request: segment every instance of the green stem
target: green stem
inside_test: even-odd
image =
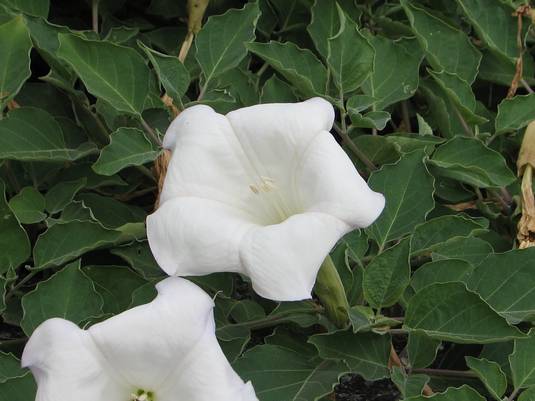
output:
[[[347,313],[349,305],[341,279],[335,266],[329,254],[325,259],[321,266],[316,279],[315,292],[323,306],[325,307],[326,314],[329,318],[336,326],[341,328],[346,326],[348,318]]]

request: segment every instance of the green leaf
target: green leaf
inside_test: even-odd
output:
[[[28,372],[20,367],[20,360],[16,358],[13,354],[5,353],[0,351],[0,384],[5,382],[10,379],[23,376]]]
[[[466,237],[487,232],[488,222],[484,219],[472,219],[465,215],[460,214],[458,215],[447,215],[438,217],[421,224],[416,227],[412,236],[411,249],[411,255],[416,255],[433,250],[436,246],[456,236]]]
[[[74,221],[66,223],[57,223],[40,235],[36,242],[33,253],[34,259],[34,264],[36,268],[46,268],[61,265],[75,259],[87,252],[98,248],[102,246],[114,244],[121,236],[121,232],[106,229],[99,224],[89,221]]]
[[[25,230],[21,226],[12,212],[9,207],[5,197],[5,183],[0,179],[0,248],[2,251],[0,254],[0,274],[5,273],[12,268],[16,268],[25,261],[27,260],[31,252],[29,240]]]
[[[385,208],[376,222],[366,230],[368,235],[378,243],[382,249],[388,241],[399,238],[413,230],[416,225],[424,221],[427,213],[434,208],[433,192],[434,188],[434,179],[429,173],[423,161],[425,155],[424,151],[417,151],[404,155],[396,164],[386,165],[380,170],[372,174],[368,183],[372,189],[383,194],[386,199]]]
[[[96,291],[92,281],[80,270],[80,260],[68,265],[48,279],[39,283],[36,288],[22,297],[22,305],[24,314],[21,326],[28,337],[45,320],[56,317],[63,318],[78,324],[89,318],[99,316],[102,312],[103,301],[101,297]]]
[[[407,238],[398,244],[384,251],[375,257],[367,266],[364,272],[363,286],[365,299],[371,306],[377,309],[385,307],[391,306],[397,302],[408,285],[410,278],[410,266],[409,262],[410,246],[410,239]]]
[[[308,25],[307,30],[313,41],[317,50],[324,59],[327,59],[329,52],[329,39],[334,37],[340,30],[341,26],[338,5],[335,0],[315,0],[311,12],[312,15],[310,24]]]
[[[418,268],[411,278],[411,284],[415,291],[419,291],[425,287],[435,283],[458,282],[466,282],[468,278],[474,269],[473,265],[464,260],[456,259],[445,259],[426,263]]]
[[[251,380],[257,395],[261,401],[315,401],[330,393],[341,375],[347,371],[347,367],[341,363],[333,361],[323,361],[317,358],[311,360],[309,356],[275,345],[260,345],[247,352],[244,356],[236,361],[232,366],[245,381]]]
[[[442,393],[437,393],[430,397],[424,396],[419,396],[407,398],[403,401],[426,401],[430,400],[435,401],[486,401],[486,399],[480,395],[477,391],[467,385],[464,385],[459,388],[450,387]]]
[[[421,46],[426,53],[427,59],[435,71],[445,71],[457,75],[469,84],[472,84],[477,74],[477,70],[481,59],[481,55],[471,42],[467,35],[457,28],[433,14],[407,0],[402,0],[401,3],[406,13],[412,28]]]
[[[411,368],[425,368],[433,363],[436,357],[439,348],[441,344],[441,341],[430,337],[424,333],[414,332],[410,332],[408,338],[407,351],[409,362]]]
[[[284,81],[280,79],[275,75],[267,80],[262,89],[260,103],[276,103],[293,102],[297,101],[297,97],[294,92],[292,87]]]
[[[326,69],[312,52],[307,49],[302,49],[290,42],[281,43],[273,41],[266,43],[249,43],[245,45],[250,51],[259,56],[291,83],[300,92],[305,96],[312,96],[326,93],[327,73]]]
[[[531,401],[535,399],[535,387],[529,387],[529,388],[522,392],[518,398],[518,401]]]
[[[10,7],[29,15],[46,18],[48,17],[49,7],[50,7],[49,0],[1,0],[0,4],[4,4]]]
[[[0,401],[30,401],[35,399],[36,392],[37,390],[37,386],[33,377],[31,373],[26,373],[24,376],[11,379],[3,383],[0,383]]]
[[[45,206],[47,211],[51,214],[57,213],[63,210],[67,205],[71,203],[75,196],[86,184],[86,178],[82,178],[72,181],[63,181],[59,182],[51,188],[49,190],[45,195]]]
[[[401,41],[394,41],[384,37],[377,35],[369,39],[371,44],[375,50],[375,55],[373,71],[369,79],[363,86],[364,93],[375,98],[374,109],[383,110],[388,106],[413,96],[419,84],[419,67],[423,58],[421,54],[413,52],[409,53],[405,47],[416,46],[415,41],[405,39]],[[395,65],[395,69],[391,68]]]
[[[454,237],[437,246],[432,253],[432,257],[433,261],[445,259],[458,259],[466,261],[475,266],[479,264],[486,256],[493,252],[492,246],[487,242],[479,238],[473,237]]]
[[[95,289],[101,296],[103,300],[103,305],[102,312],[106,314],[118,314],[128,309],[132,299],[132,295],[134,291],[147,282],[125,266],[117,266],[99,265],[97,266],[84,266],[83,271],[88,278],[93,282]]]
[[[177,104],[181,104],[181,100],[189,86],[190,80],[190,76],[188,71],[184,65],[174,56],[170,56],[151,49],[138,40],[138,44],[146,54],[154,68],[158,76],[159,80],[166,92]]]
[[[353,126],[361,128],[374,128],[380,131],[384,129],[386,125],[391,118],[390,113],[383,111],[372,111],[365,114],[358,113],[354,113],[348,109],[351,120]],[[349,103],[351,100],[349,98]]]
[[[530,122],[535,119],[535,94],[530,94],[526,95],[518,95],[510,99],[504,99],[498,106],[498,113],[495,122],[496,133],[502,133],[519,129],[525,127]]]
[[[0,52],[1,56],[0,61],[0,109],[3,109],[8,101],[14,98],[21,88],[24,83],[31,75],[30,68],[30,51],[32,47],[30,36],[23,17],[19,15],[7,22],[0,25]]]
[[[512,373],[513,384],[515,389],[526,388],[535,385],[535,360],[533,356],[535,352],[535,333],[532,328],[527,338],[515,340],[513,353],[509,356],[509,360]]]
[[[437,83],[444,93],[452,102],[455,108],[461,115],[468,124],[481,124],[486,123],[487,119],[476,114],[476,99],[469,84],[463,79],[456,74],[450,73],[446,71],[436,72],[428,69],[428,72]]]
[[[33,187],[24,187],[20,192],[9,200],[9,206],[19,222],[23,224],[33,224],[41,221],[46,218],[46,214],[43,212],[45,208],[45,199],[43,195]]]
[[[501,369],[498,363],[484,359],[479,359],[469,356],[465,357],[467,365],[478,377],[483,383],[489,392],[497,401],[501,401],[507,387],[507,379],[504,372]]]
[[[433,338],[460,343],[487,343],[504,341],[515,338],[521,338],[525,335],[517,329],[508,325],[506,321],[487,305],[478,295],[467,290],[464,284],[452,282],[453,283],[439,283],[428,286],[415,294],[411,299],[408,306],[404,322],[404,329],[426,334]]]
[[[151,252],[147,241],[137,242],[118,248],[111,249],[111,253],[118,256],[124,260],[140,275],[149,280],[163,277],[165,274],[157,264]],[[224,289],[220,288],[225,293]]]
[[[533,265],[532,261],[535,256],[535,248],[516,249],[502,254],[489,254],[476,268],[468,281],[468,286],[472,291],[476,292],[496,311],[510,322],[514,324],[535,319],[535,298],[531,295],[535,290],[535,277],[533,273]]]
[[[388,363],[391,346],[389,335],[380,335],[373,333],[359,333],[355,334],[350,330],[345,330],[332,333],[315,335],[310,337],[309,342],[316,346],[322,358],[332,360],[343,360],[351,369],[351,371],[357,373],[362,376],[367,380],[378,380],[389,376]]]
[[[106,228],[117,229],[130,223],[144,223],[146,216],[146,212],[141,208],[137,206],[127,204],[114,199],[114,198],[102,196],[94,193],[85,193],[77,195],[77,199],[83,201],[84,205],[90,208],[93,216],[102,225]]]
[[[434,166],[433,171],[440,175],[458,180],[481,188],[506,186],[510,184],[515,180],[515,176],[508,167],[505,160],[501,154],[487,147],[478,139],[458,136],[452,139],[437,148],[430,161],[431,165]]]
[[[96,152],[95,144],[85,143],[74,149],[67,146],[61,127],[53,117],[43,110],[29,107],[23,107],[12,110],[6,119],[0,120],[0,159],[11,159],[27,161],[72,161]]]
[[[429,381],[430,380],[429,376],[422,374],[414,374],[408,375],[400,368],[394,365],[391,375],[391,379],[396,385],[400,391],[402,396],[407,397],[418,396],[422,394],[422,390]]]
[[[145,100],[149,93],[149,70],[143,58],[134,49],[103,41],[87,40],[74,35],[59,33],[60,46],[56,54],[73,68],[84,83],[90,93],[106,101],[119,111],[140,115],[143,110]]]
[[[136,128],[121,127],[110,135],[110,143],[103,148],[98,159],[92,167],[95,172],[102,175],[110,176],[129,166],[133,166],[142,165],[153,160],[157,157],[159,152],[154,149],[152,143],[147,139],[142,131]]]
[[[328,50],[327,63],[329,67],[335,83],[341,95],[355,90],[363,83],[373,70],[374,57],[375,53],[373,48],[364,36],[360,33],[356,24],[346,16],[342,9],[337,5],[340,23],[340,29],[336,35],[328,39]]]
[[[475,29],[481,40],[493,51],[508,58],[513,63],[518,56],[517,33],[517,22],[516,18],[512,18],[512,9],[495,0],[457,0],[457,1]]]
[[[260,13],[259,8],[257,3],[248,3],[241,9],[231,9],[222,15],[211,16],[206,23],[197,36],[195,41],[196,51],[196,58],[204,74],[204,88],[206,88],[209,82],[216,76],[237,66],[246,55],[248,50],[244,46],[255,39],[255,29]]]

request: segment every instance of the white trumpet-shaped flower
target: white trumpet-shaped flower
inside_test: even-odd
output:
[[[48,320],[37,328],[27,343],[22,356],[22,366],[30,368],[38,384],[37,401],[258,401],[250,382],[245,384],[233,370],[221,350],[215,336],[212,299],[197,286],[182,278],[171,277],[157,284],[158,295],[153,302],[134,308],[84,330],[68,321],[56,318]]]
[[[151,249],[159,265],[170,275],[201,275],[225,271],[242,273],[250,277],[255,291],[263,297],[276,300],[297,300],[309,298],[318,270],[334,244],[348,231],[370,225],[384,208],[384,196],[371,190],[360,176],[351,161],[329,132],[334,122],[334,108],[322,98],[314,98],[301,103],[256,105],[221,115],[208,106],[199,105],[186,109],[172,123],[165,134],[164,147],[173,152],[160,197],[160,206],[147,220],[147,234]]]

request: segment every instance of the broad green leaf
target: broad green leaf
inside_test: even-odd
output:
[[[433,192],[434,188],[434,179],[429,173],[423,161],[425,155],[424,151],[414,151],[402,157],[398,163],[385,166],[380,170],[372,174],[368,183],[372,189],[383,194],[386,199],[385,208],[376,222],[367,229],[367,234],[378,243],[382,249],[388,241],[399,238],[413,230],[416,225],[423,222],[428,212],[434,208]]]
[[[85,206],[89,207],[91,209],[92,215],[98,222],[106,228],[115,229],[130,223],[141,223],[145,221],[146,213],[143,209],[137,206],[131,205],[118,201],[111,197],[107,197],[93,193],[82,193],[77,196],[77,200],[82,200]]]
[[[35,381],[32,375],[29,372],[24,375],[25,376],[13,378],[3,383],[0,383],[0,401],[31,401],[35,399],[37,388]]]
[[[424,396],[418,396],[407,398],[402,401],[429,401],[427,400],[436,401],[486,401],[486,399],[480,395],[477,391],[467,385],[464,385],[458,388],[451,387],[446,390],[442,393],[437,393],[430,397]]]
[[[244,45],[255,40],[255,29],[260,13],[257,3],[248,3],[241,9],[231,9],[222,15],[211,16],[197,36],[195,41],[196,51],[196,58],[204,74],[204,88],[216,76],[238,65],[248,52]]]
[[[245,381],[251,380],[258,398],[262,401],[315,401],[332,392],[333,387],[337,383],[340,376],[348,370],[344,364],[336,361],[323,361],[317,357],[311,360],[309,356],[275,345],[260,345],[250,350],[233,364],[234,368]]]
[[[535,319],[535,298],[531,295],[535,290],[535,277],[533,273],[533,259],[535,255],[535,248],[516,249],[502,254],[489,254],[474,271],[468,281],[468,288],[477,293],[495,310],[513,324],[523,321]]]
[[[151,49],[138,40],[138,44],[146,54],[154,68],[162,85],[167,93],[177,104],[181,104],[181,99],[188,88],[190,81],[190,76],[188,71],[184,65],[180,62],[176,56],[170,56]]]
[[[460,214],[458,215],[447,215],[438,217],[421,224],[416,227],[412,236],[411,249],[411,255],[417,255],[421,253],[430,251],[439,244],[443,243],[452,238],[458,236],[466,237],[487,232],[488,222],[486,219],[472,219],[465,215]]]
[[[9,207],[15,215],[20,223],[25,224],[31,224],[39,222],[46,218],[46,214],[44,213],[45,205],[45,199],[42,194],[33,187],[24,187],[20,192],[9,200]]]
[[[19,15],[8,22],[4,23],[0,26],[0,64],[0,109],[4,108],[6,103],[13,98],[19,91],[24,83],[31,76],[30,67],[30,51],[32,47],[30,36],[23,17]]]
[[[511,9],[503,4],[498,0],[457,0],[457,1],[475,29],[481,40],[493,51],[508,58],[513,63],[518,56],[517,33],[517,19],[512,17]]]
[[[410,368],[425,368],[432,364],[435,359],[442,341],[430,337],[424,333],[414,332],[410,332],[408,337],[407,350]]]
[[[124,260],[138,273],[148,280],[160,278],[164,276],[165,274],[157,264],[149,248],[147,241],[135,242],[131,244],[117,248],[111,249],[111,253],[118,256]],[[224,289],[220,288],[223,292],[227,293]]]
[[[5,353],[0,351],[0,384],[5,382],[10,379],[23,376],[28,372],[20,367],[20,360],[16,358],[13,354],[9,353]]]
[[[400,368],[394,365],[391,375],[391,379],[396,385],[400,391],[402,396],[405,397],[420,396],[425,385],[429,382],[430,378],[429,376],[422,374],[412,374],[408,375]]]
[[[418,129],[418,135],[423,136],[432,136],[433,134],[433,130],[431,127],[420,114],[417,113]]]
[[[456,282],[466,282],[468,278],[474,269],[473,265],[464,260],[456,259],[445,259],[426,263],[418,268],[411,278],[411,285],[417,292],[427,286],[435,283]]]
[[[89,221],[71,221],[73,222],[55,224],[42,234],[39,237],[36,242],[33,253],[35,268],[42,268],[59,266],[72,260],[87,252],[98,248],[102,246],[114,244],[121,236],[121,232],[106,229],[97,223]]]
[[[47,280],[40,282],[36,288],[22,297],[22,304],[24,315],[21,326],[28,337],[45,320],[56,317],[66,319],[78,324],[89,318],[99,316],[102,312],[103,301],[89,278],[80,270],[80,260],[66,266]]]
[[[24,13],[29,15],[46,18],[48,17],[49,7],[50,7],[49,0],[1,0],[0,4],[4,4],[9,7],[11,7]]]
[[[455,107],[467,123],[472,124],[481,124],[486,123],[487,119],[476,114],[476,99],[469,84],[463,79],[456,74],[445,71],[437,72],[428,69],[428,72],[445,94],[452,102]]]
[[[501,401],[507,387],[507,379],[504,372],[501,369],[498,363],[484,359],[478,359],[467,355],[465,358],[468,367],[474,372],[483,383],[489,392],[497,401]]]
[[[73,68],[84,83],[90,93],[108,102],[117,110],[122,112],[140,115],[143,110],[145,100],[149,93],[149,70],[143,58],[134,49],[118,45],[105,41],[87,40],[74,35],[59,33],[60,46],[56,54]]]
[[[392,104],[411,97],[415,93],[419,83],[419,67],[423,57],[421,54],[413,52],[409,53],[401,43],[378,35],[369,38],[371,44],[375,50],[375,55],[373,71],[369,79],[363,86],[363,90],[367,95],[372,96],[375,100],[374,109],[381,110]],[[416,46],[415,40],[402,40],[409,46]],[[391,67],[395,65],[395,69]]]
[[[134,166],[141,165],[154,160],[159,153],[154,148],[151,142],[147,139],[142,131],[136,128],[121,127],[110,135],[110,143],[103,148],[98,159],[92,167],[95,172],[102,175],[110,176],[129,166]]]
[[[297,101],[297,97],[294,92],[293,88],[287,83],[279,78],[275,75],[267,80],[262,89],[261,96],[261,103],[276,103],[293,102]]]
[[[339,12],[336,0],[315,0],[311,12],[312,15],[310,24],[308,25],[307,30],[313,41],[317,50],[324,59],[327,59],[329,52],[329,39],[334,37],[340,30],[341,26]]]
[[[501,154],[487,147],[479,139],[458,136],[439,146],[430,160],[434,172],[439,175],[455,179],[481,188],[506,186],[510,184],[515,180],[515,176],[508,167],[505,160]]]
[[[482,55],[483,55],[479,69],[478,78],[484,80],[492,82],[509,87],[515,75],[516,69],[516,63],[512,62],[508,59],[488,49],[482,49]],[[534,61],[530,54],[524,54],[523,61],[523,75],[525,80],[530,84],[534,83],[533,75],[534,67]]]
[[[61,181],[49,189],[49,190],[45,195],[45,206],[47,211],[51,214],[57,213],[63,210],[66,206],[72,202],[77,192],[84,188],[86,181],[85,177],[72,181]]]
[[[518,398],[518,401],[533,401],[535,398],[535,387],[529,387],[529,388],[522,392]]]
[[[535,119],[535,94],[530,94],[526,95],[518,95],[510,99],[504,99],[498,106],[498,113],[495,122],[496,133],[502,133],[519,129],[525,127],[530,122]]]
[[[6,119],[0,120],[0,159],[10,159],[26,161],[72,161],[96,152],[96,146],[90,143],[85,143],[74,149],[67,146],[61,127],[54,118],[42,109],[27,107],[23,107],[12,110]]]
[[[463,32],[440,18],[408,0],[402,0],[401,3],[406,13],[412,28],[421,46],[426,53],[427,60],[436,71],[440,71],[444,70],[450,73],[457,74],[461,79],[465,80],[468,84],[472,84],[477,74],[477,70],[481,59],[481,55],[471,42],[468,36]]]
[[[388,364],[391,347],[390,339],[388,335],[380,335],[373,333],[360,333],[354,334],[351,329],[332,333],[315,335],[310,337],[309,342],[316,346],[321,357],[325,359],[343,360],[350,368],[352,372],[357,373],[367,380],[377,380],[389,376]]]
[[[454,237],[434,248],[432,252],[432,257],[433,261],[445,259],[458,259],[466,261],[476,266],[488,255],[493,252],[492,246],[487,242],[479,238],[473,237]]]
[[[249,43],[245,45],[249,50],[264,60],[284,77],[301,93],[305,96],[312,96],[326,93],[327,73],[326,69],[323,65],[311,51],[307,49],[302,49],[290,42],[282,43],[271,41],[267,43]]]
[[[482,358],[498,363],[502,371],[505,372],[508,379],[512,377],[511,370],[509,362],[509,355],[513,353],[514,347],[514,341],[507,342],[489,344],[485,344],[478,358]]]
[[[147,282],[125,266],[117,266],[99,265],[97,266],[84,266],[83,271],[88,278],[93,282],[95,289],[101,296],[103,300],[103,305],[102,312],[106,314],[117,314],[126,310],[129,306],[132,299],[132,295],[135,290]]]
[[[363,286],[365,299],[371,306],[377,309],[390,306],[396,303],[403,293],[409,283],[410,275],[410,266],[409,262],[410,246],[410,239],[408,237],[398,244],[384,251],[375,257],[367,266],[364,272]]]
[[[533,358],[535,351],[535,333],[532,328],[527,338],[515,340],[513,353],[509,356],[509,360],[512,373],[512,380],[515,389],[526,388],[535,385],[535,358]]]
[[[29,240],[25,230],[21,226],[9,207],[5,197],[5,183],[0,179],[0,248],[2,251],[0,254],[0,274],[3,274],[12,268],[16,268],[25,261],[27,260],[31,252]]]
[[[404,328],[408,330],[420,333],[424,333],[433,338],[460,343],[488,343],[506,341],[515,338],[524,338],[523,333],[511,326],[476,294],[467,290],[464,284],[453,282],[449,283],[438,283],[425,287],[411,298],[405,315]]]
[[[373,48],[365,37],[360,33],[356,24],[346,16],[342,9],[337,5],[340,23],[340,29],[336,35],[329,38],[327,43],[328,51],[327,62],[335,84],[339,90],[341,95],[356,90],[372,72],[375,52]]]
[[[374,128],[380,131],[384,129],[391,117],[390,113],[383,111],[371,111],[367,113],[363,114],[359,113],[353,113],[349,109],[349,114],[351,119],[352,125],[359,128]]]

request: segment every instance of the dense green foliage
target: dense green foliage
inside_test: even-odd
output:
[[[348,328],[336,329],[315,300],[277,304],[255,296],[244,277],[225,273],[192,279],[215,297],[217,334],[224,351],[242,378],[252,381],[260,401],[303,401],[328,400],[340,376],[351,371],[371,381],[390,377],[406,400],[419,401],[426,382],[437,394],[432,400],[529,399],[535,392],[535,332],[529,331],[535,318],[535,249],[515,250],[521,195],[515,167],[524,128],[535,116],[533,41],[530,18],[512,15],[521,0],[259,0],[255,1],[212,0],[183,65],[177,57],[187,33],[186,0],[102,0],[98,1],[0,0],[0,401],[32,401],[36,390],[31,377],[16,361],[30,333],[47,318],[64,317],[84,327],[153,299],[155,282],[164,277],[152,257],[145,238],[145,217],[153,210],[157,187],[151,164],[159,154],[159,140],[173,116],[160,97],[167,95],[178,110],[201,102],[223,112],[258,103],[291,102],[319,95],[329,100],[338,112],[333,132],[372,188],[386,196],[386,209],[370,228],[349,234],[331,251],[350,304]],[[506,100],[520,52],[518,41],[526,45],[517,95]],[[392,346],[401,357],[402,368],[389,364]]]

